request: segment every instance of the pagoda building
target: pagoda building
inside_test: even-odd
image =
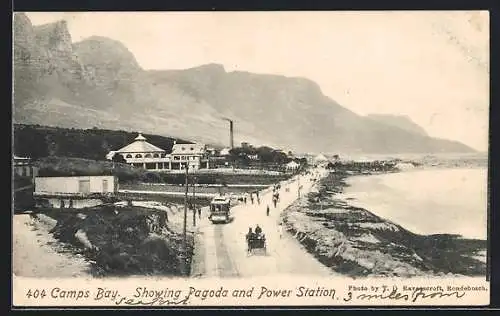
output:
[[[167,155],[165,150],[158,147],[148,142],[146,138],[140,133],[139,133],[132,143],[116,151],[110,152],[106,157],[111,160],[114,155],[119,154],[125,159],[126,163],[135,167],[139,167],[151,170],[159,170],[170,169],[170,155]]]

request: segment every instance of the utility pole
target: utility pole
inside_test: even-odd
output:
[[[193,186],[193,194],[192,198],[193,202],[192,201],[193,209],[193,227],[196,226],[196,210],[195,189],[196,183],[197,178],[195,177],[192,178]]]
[[[220,197],[222,194],[222,179],[221,181],[219,177],[216,182],[217,182],[218,186],[218,193]]]
[[[182,259],[182,263],[181,261],[182,267],[181,265],[183,274],[187,274],[186,260],[187,258],[187,219],[188,197],[188,163],[185,163],[185,190],[184,207],[184,211],[183,232],[183,242]]]
[[[301,188],[300,181],[300,172],[298,175],[298,197],[300,200],[300,192]]]

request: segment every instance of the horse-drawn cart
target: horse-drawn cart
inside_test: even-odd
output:
[[[265,255],[267,254],[266,243],[266,239],[264,235],[259,235],[261,236],[255,236],[247,238],[248,250],[248,254],[250,255],[260,253]]]

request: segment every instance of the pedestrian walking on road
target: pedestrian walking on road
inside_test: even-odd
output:
[[[269,204],[268,206],[267,204],[266,215],[269,216],[270,212]]]
[[[250,194],[251,204],[254,204],[254,199],[252,194]]]
[[[198,216],[200,220],[201,218],[201,211],[202,211],[200,206],[199,208],[198,206]]]
[[[281,240],[283,233],[283,226],[281,222],[280,222],[278,226],[279,239],[280,238]]]
[[[262,231],[261,227],[257,224],[254,231],[258,238],[261,234],[262,232]]]

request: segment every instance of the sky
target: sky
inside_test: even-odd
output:
[[[74,42],[95,35],[109,37],[123,43],[135,56],[139,64],[145,69],[184,69],[210,63],[223,64],[227,72],[235,70],[308,78],[318,83],[323,93],[355,113],[362,115],[375,113],[382,114],[405,115],[424,128],[430,136],[460,141],[480,151],[488,151],[489,82],[489,13],[485,11],[436,11],[306,12],[283,12],[83,12],[79,13],[49,12],[26,13],[34,25],[52,22],[63,19],[67,21],[69,30]]]

